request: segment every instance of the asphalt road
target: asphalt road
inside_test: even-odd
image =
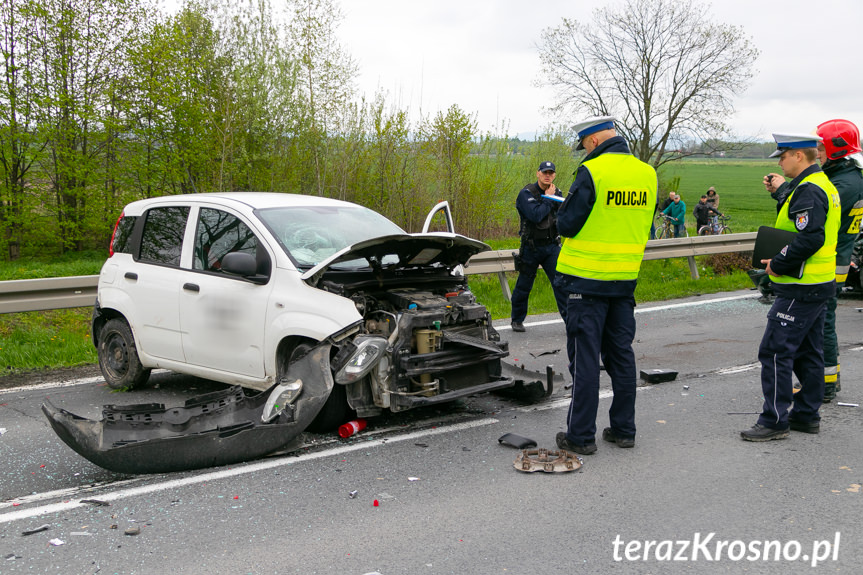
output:
[[[97,468],[66,447],[53,433],[38,408],[44,398],[83,415],[97,418],[101,404],[173,401],[212,389],[214,384],[166,373],[155,374],[152,387],[129,394],[111,394],[100,379],[48,382],[0,391],[0,573],[318,573],[322,574],[667,573],[859,573],[863,562],[863,448],[863,408],[827,404],[824,408],[821,434],[792,433],[789,439],[760,444],[740,441],[739,431],[753,424],[762,402],[756,356],[767,309],[748,291],[638,307],[636,352],[640,369],[678,369],[676,381],[640,387],[637,404],[638,445],[627,451],[602,442],[579,471],[570,473],[522,473],[513,467],[518,450],[498,444],[498,437],[509,431],[537,440],[539,446],[554,449],[554,433],[563,429],[568,401],[560,383],[547,401],[528,406],[487,393],[450,406],[371,421],[368,430],[346,441],[327,435],[309,435],[301,451],[228,468],[142,477],[120,476]],[[514,362],[528,369],[566,371],[564,327],[555,316],[530,316],[525,334],[513,333],[501,322]],[[838,326],[842,348],[843,388],[838,401],[863,404],[860,299],[841,299]],[[606,426],[610,394],[604,374],[598,428]],[[44,525],[49,529],[25,537],[22,532]]]

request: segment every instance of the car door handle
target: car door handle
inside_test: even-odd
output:
[[[131,280],[136,280],[139,278],[138,277],[137,273],[131,272],[126,272],[124,275],[125,278]]]
[[[190,283],[186,283],[183,285],[183,289],[187,291],[198,292],[200,291],[200,287],[196,284]]]

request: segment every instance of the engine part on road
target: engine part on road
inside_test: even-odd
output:
[[[514,466],[518,471],[529,472],[542,471],[547,473],[560,472],[566,472],[579,470],[583,465],[583,460],[579,456],[564,450],[550,450],[543,448],[537,449],[526,449],[521,451],[514,462]]]

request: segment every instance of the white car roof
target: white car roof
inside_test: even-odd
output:
[[[225,193],[210,193],[170,195],[135,201],[127,205],[124,210],[127,215],[136,215],[153,206],[201,203],[207,203],[240,208],[258,209],[276,207],[327,206],[347,206],[362,207],[355,204],[339,200],[321,197],[287,193],[249,192],[229,192]]]

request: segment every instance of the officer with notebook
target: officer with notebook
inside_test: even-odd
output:
[[[742,439],[749,441],[765,441],[787,438],[790,430],[817,434],[820,429],[820,410],[824,388],[823,330],[827,300],[835,293],[835,250],[840,220],[840,202],[838,192],[816,162],[818,137],[814,135],[773,134],[778,149],[769,157],[778,157],[783,175],[772,173],[764,178],[765,188],[775,196],[783,198],[775,224],[778,229],[793,232],[792,240],[770,259],[764,259],[776,298],[768,314],[768,321],[759,350],[759,359],[762,365],[761,379],[764,402],[761,414],[753,428],[741,432]],[[792,372],[796,374],[802,385],[799,394],[793,395]]]

